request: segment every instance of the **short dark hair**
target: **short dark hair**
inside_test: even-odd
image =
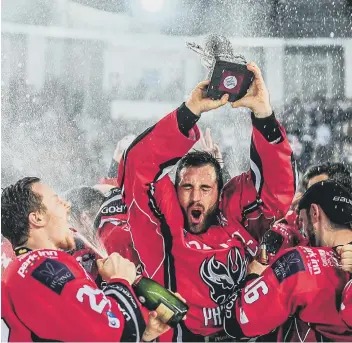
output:
[[[352,191],[352,180],[351,173],[345,165],[341,163],[336,163],[326,162],[321,164],[312,166],[308,168],[302,179],[302,185],[305,191],[306,190],[310,179],[316,176],[323,174],[327,174],[329,179],[335,180],[341,184],[348,189]]]
[[[298,209],[300,210],[305,209],[308,211],[313,203],[319,205],[322,209],[334,228],[352,228],[352,205],[351,192],[339,182],[330,179],[328,180],[318,182],[311,186],[303,195],[299,202]]]
[[[106,197],[104,195],[101,191],[90,186],[81,186],[79,187],[73,188],[65,192],[63,196],[65,199],[71,203],[71,208],[70,213],[71,221],[74,221],[76,223],[80,223],[80,219],[81,215],[85,210],[93,221]]]
[[[31,189],[34,183],[40,182],[40,179],[36,177],[26,177],[7,187],[2,190],[1,199],[1,231],[3,236],[9,240],[14,248],[22,245],[27,242],[29,234],[29,217],[30,213],[38,211],[45,210],[45,208],[42,202],[42,197]]]
[[[177,187],[180,182],[180,173],[183,168],[188,167],[201,167],[206,165],[210,165],[214,167],[216,175],[216,179],[218,187],[219,193],[223,187],[223,181],[222,170],[219,162],[211,153],[204,151],[192,151],[184,156],[180,161],[176,170],[175,183]]]

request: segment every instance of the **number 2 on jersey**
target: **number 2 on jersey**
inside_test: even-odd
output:
[[[83,303],[84,299],[84,295],[86,295],[87,296],[89,300],[90,306],[93,310],[99,313],[102,313],[106,305],[110,303],[108,299],[107,299],[102,291],[98,289],[94,289],[88,285],[84,285],[83,287],[79,289],[76,296],[77,300]],[[97,298],[98,295],[102,296],[102,300],[98,303]]]

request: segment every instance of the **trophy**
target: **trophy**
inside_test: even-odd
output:
[[[245,57],[239,54],[235,54],[231,43],[226,37],[219,35],[211,34],[206,39],[204,48],[195,43],[186,42],[186,46],[200,55],[202,64],[208,70],[207,79],[210,79],[210,83],[207,89],[207,97],[214,99],[220,99],[223,94],[229,94],[229,101],[233,102],[243,97],[247,92],[254,78],[254,74],[247,69]]]

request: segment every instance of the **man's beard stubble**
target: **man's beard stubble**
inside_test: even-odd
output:
[[[317,240],[316,233],[315,233],[313,224],[311,218],[310,213],[307,213],[308,222],[306,230],[310,246],[315,247],[317,246]]]
[[[207,231],[211,225],[213,225],[217,223],[217,215],[219,211],[218,207],[219,203],[220,202],[216,201],[213,206],[208,209],[206,213],[204,213],[204,220],[200,223],[198,224],[194,224],[188,221],[187,211],[182,207],[181,207],[184,217],[184,226],[187,231],[193,234],[201,234]],[[188,205],[188,208],[194,205],[192,203]]]

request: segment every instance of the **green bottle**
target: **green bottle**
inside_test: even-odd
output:
[[[149,310],[158,312],[158,319],[172,327],[176,327],[178,324],[186,314],[189,308],[185,303],[180,300],[171,292],[158,283],[151,279],[140,276],[136,280],[132,286],[137,297],[141,304]]]

